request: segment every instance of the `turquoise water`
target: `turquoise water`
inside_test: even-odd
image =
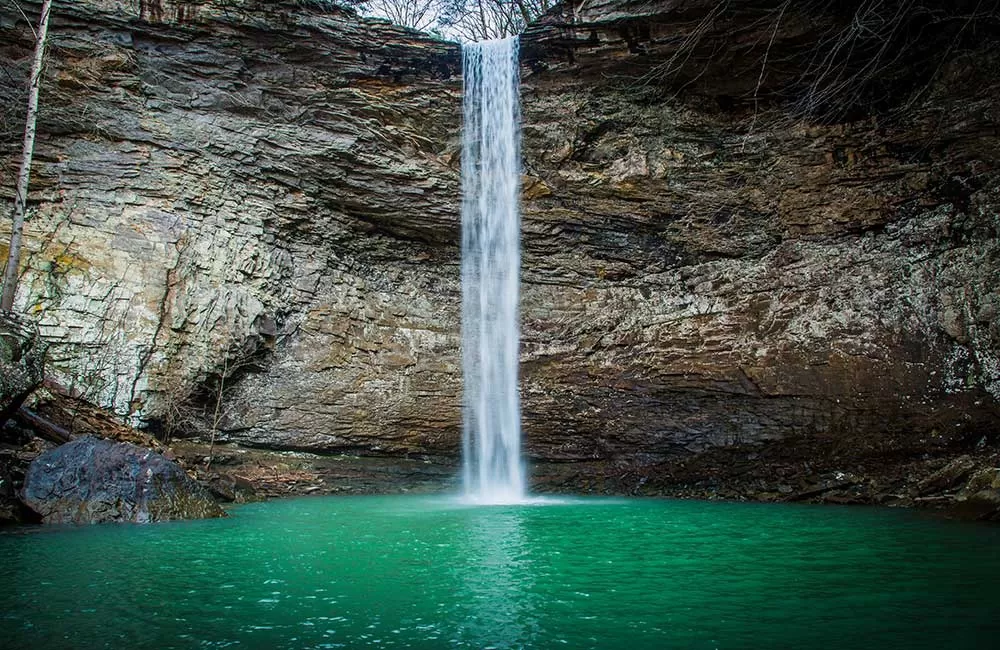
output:
[[[230,519],[148,525],[112,525],[0,533],[0,648],[515,648],[869,648],[1000,648],[1000,527],[938,521],[917,513],[894,510],[649,500],[571,500],[558,505],[471,507],[443,497],[328,497],[279,501],[234,508]]]

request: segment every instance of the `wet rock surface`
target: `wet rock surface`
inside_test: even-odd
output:
[[[14,445],[0,444],[0,525],[34,523],[38,521],[38,515],[26,507],[19,497],[19,493],[22,488],[25,474],[30,463],[37,455],[31,450],[22,448]]]
[[[697,455],[650,462],[623,460],[614,462],[536,463],[532,465],[532,480],[537,491],[561,493],[620,494],[748,501],[819,503],[927,508],[953,518],[997,521],[993,485],[1000,467],[1000,449],[981,440],[974,442],[921,437],[881,439],[859,434],[851,436],[808,436],[763,443],[717,447]]]
[[[410,458],[343,455],[320,455],[303,452],[279,452],[228,445],[214,447],[193,441],[179,441],[171,447],[179,462],[201,483],[225,502],[242,502],[290,496],[453,492],[458,490],[459,467],[453,458],[416,455]]]
[[[982,28],[980,50],[941,62],[938,75],[893,109],[819,120],[785,110],[800,50],[836,17],[774,12],[735,2],[733,14],[712,18],[710,2],[582,3],[574,24],[553,16],[524,37],[524,154],[522,399],[527,451],[540,488],[633,491],[640,481],[654,493],[759,498],[930,499],[962,488],[997,444],[1000,418],[1000,192],[996,62],[991,30]],[[129,12],[125,3],[87,1],[64,7],[53,19],[54,54],[47,69],[21,310],[36,312],[61,384],[164,437],[194,434],[265,450],[403,458],[416,455],[454,460],[460,447],[458,215],[458,47],[384,24],[277,3],[158,3],[159,12]],[[706,25],[692,60],[699,75],[647,76],[676,60],[688,32]],[[3,55],[18,62],[31,45],[24,24],[3,12]],[[971,455],[977,466],[950,485],[910,491],[960,455]],[[0,109],[13,116],[22,109],[16,85],[0,77]],[[15,169],[17,129],[0,136],[3,169]],[[788,62],[760,76],[767,43],[772,61]],[[833,450],[860,450],[854,462]]]
[[[127,443],[118,443],[87,436],[62,445],[37,457],[28,468],[21,495],[21,500],[47,524],[121,522],[144,523],[177,519],[192,519],[224,516],[224,512],[206,490],[190,478],[177,464],[150,450]]]
[[[766,12],[760,3],[732,3],[716,17],[717,2],[599,3],[578,4],[575,17],[552,16],[524,35],[523,53],[532,62],[522,79],[527,188],[525,205],[524,390],[529,447],[537,458],[587,459],[687,455],[715,447],[815,435],[896,439],[915,433],[997,437],[1000,331],[993,316],[999,296],[989,280],[999,272],[1000,196],[994,147],[997,117],[989,68],[953,62],[908,108],[832,121],[795,114],[782,97],[804,44],[814,42],[833,16]],[[761,76],[764,48],[789,65]],[[995,31],[981,61],[996,60]],[[668,79],[664,70],[689,59],[692,64]],[[957,119],[940,122],[941,110]]]

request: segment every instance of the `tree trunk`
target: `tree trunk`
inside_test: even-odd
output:
[[[21,407],[16,414],[16,418],[24,425],[32,429],[38,436],[42,438],[58,444],[62,444],[73,440],[74,436],[67,430],[28,409]]]
[[[52,0],[43,0],[38,31],[36,35],[34,58],[31,71],[27,115],[23,143],[22,159],[17,181],[9,252],[3,280],[2,296],[0,296],[0,310],[11,311],[16,293],[27,195],[34,146],[40,82]]]

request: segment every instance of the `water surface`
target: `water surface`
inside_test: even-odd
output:
[[[1000,527],[941,521],[914,512],[874,509],[647,500],[574,500],[548,505],[474,507],[447,497],[310,497],[237,507],[229,519],[147,525],[112,525],[0,533],[0,646],[7,648],[487,648],[909,648],[995,648],[1000,632]]]

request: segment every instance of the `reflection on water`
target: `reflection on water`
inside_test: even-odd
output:
[[[488,508],[477,508],[468,510],[467,533],[459,550],[462,589],[461,599],[468,605],[467,621],[463,625],[463,631],[468,638],[462,639],[474,647],[508,648],[521,647],[531,642],[537,633],[538,623],[535,607],[533,568],[528,537],[524,525],[523,510]]]
[[[503,648],[748,649],[815,648],[963,650],[995,647],[1000,630],[1000,597],[995,587],[1000,577],[1000,528],[943,523],[900,511],[635,500],[565,500],[559,505],[473,507],[453,499],[404,497],[356,497],[296,500],[243,506],[228,519],[147,526],[99,526],[35,535],[0,535],[0,583],[0,647],[63,650],[68,647],[141,649],[228,647],[298,650],[335,647],[421,650]]]

